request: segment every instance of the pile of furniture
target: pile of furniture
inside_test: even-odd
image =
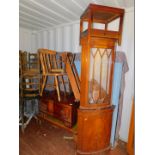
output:
[[[40,71],[40,67],[39,63],[38,54],[33,54],[25,52],[20,51],[19,54],[19,101],[20,101],[19,105],[20,109],[19,120],[19,125],[21,126],[23,133],[24,131],[24,130],[27,126],[33,117],[37,118],[36,116],[38,104],[39,102],[41,78]]]
[[[28,106],[25,100],[31,100],[31,95],[35,99],[40,99],[36,101],[38,101],[39,109],[39,116],[44,119],[54,123],[52,120],[56,118],[61,121],[58,125],[63,123],[64,126],[71,128],[76,123],[77,119],[77,109],[79,104],[80,92],[80,82],[79,78],[74,62],[74,54],[67,52],[59,53],[55,51],[47,49],[39,49],[37,53],[19,52],[20,56],[20,68],[19,72],[20,76],[20,102],[21,100],[20,124],[24,130],[34,115],[35,117],[37,107],[34,107],[34,99]],[[30,112],[29,120],[24,124],[24,119],[26,115],[26,109],[32,111],[29,107],[33,107],[33,109],[33,112]],[[24,97],[27,95],[26,90],[30,90],[29,98]],[[51,93],[46,94],[50,91]]]
[[[106,148],[110,148],[110,138],[111,134],[112,118],[114,107],[112,101],[113,78],[114,72],[115,54],[116,44],[120,45],[121,44],[124,10],[122,9],[104,6],[92,4],[91,3],[81,16],[80,19],[80,44],[82,48],[81,55],[81,78],[79,78],[74,62],[74,55],[67,52],[61,53],[57,58],[57,52],[49,49],[39,49],[38,52],[40,67],[41,65],[40,73],[28,65],[29,67],[22,65],[20,72],[21,78],[21,85],[23,85],[23,78],[26,73],[29,76],[41,75],[41,80],[39,86],[40,106],[40,116],[45,119],[52,122],[55,117],[68,127],[72,127],[78,118],[77,129],[77,155],[82,155],[89,154],[93,155],[102,154]],[[109,25],[117,20],[118,26],[118,30],[111,30]],[[34,92],[34,87],[28,86],[29,83],[33,84],[33,82],[25,82],[26,88],[31,88]],[[21,87],[21,99],[24,99],[24,91]],[[94,26],[96,23],[103,26],[99,29]],[[44,90],[49,87],[51,91],[48,93]],[[25,64],[26,59],[22,59],[22,64]],[[87,23],[87,29],[84,28],[85,23]],[[68,81],[63,77],[67,76]],[[21,69],[25,69],[25,73]],[[48,83],[49,79],[51,83]],[[28,77],[24,78],[27,80]]]

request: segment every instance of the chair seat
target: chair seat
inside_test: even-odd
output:
[[[35,76],[33,75],[38,75],[39,74],[39,70],[37,69],[29,69],[24,71],[23,72],[23,76],[26,75],[24,76],[29,75],[31,76],[31,75]]]
[[[50,72],[57,73],[65,73],[64,69],[51,69]]]
[[[65,72],[61,73],[63,72],[49,72],[45,74],[47,75],[45,76],[60,76],[67,75],[67,73]],[[43,73],[43,75],[44,75],[44,74]]]
[[[24,99],[29,100],[35,99],[39,99],[40,95],[39,97],[39,94],[32,93],[34,94],[29,95],[31,94],[25,94],[23,97]]]

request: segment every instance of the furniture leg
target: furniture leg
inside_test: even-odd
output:
[[[45,74],[43,77],[43,82],[41,86],[40,96],[42,96],[42,95],[45,85],[47,78],[47,76]]]
[[[60,95],[60,91],[59,87],[58,78],[59,77],[55,76],[55,81],[57,93],[58,97],[58,101],[60,101],[61,100]]]

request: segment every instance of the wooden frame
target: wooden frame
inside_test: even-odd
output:
[[[90,4],[81,16],[80,19],[80,38],[82,38],[84,34],[85,35],[87,36],[87,35],[99,37],[111,38],[116,40],[117,42],[118,40],[118,44],[121,45],[122,29],[124,13],[124,9],[110,7],[98,5]],[[119,29],[118,31],[111,31],[107,30],[107,27],[108,23],[118,18],[120,18]],[[92,24],[93,22],[102,23],[106,24],[105,25],[105,30],[102,30],[92,29]],[[88,28],[83,34],[83,22],[86,21],[88,22]],[[100,12],[100,16],[95,16],[96,13]],[[102,19],[98,19],[102,14],[103,18]],[[109,14],[111,14],[111,16],[106,16]]]
[[[58,62],[56,58],[56,51],[45,49],[40,49],[38,50],[39,54],[40,62],[41,62],[42,72],[43,81],[41,89],[41,93],[40,95],[42,96],[43,91],[45,87],[47,80],[47,76],[52,76],[54,77],[55,85],[52,86],[55,88],[56,88],[58,97],[58,101],[62,100],[61,99],[60,95],[60,91],[58,79],[58,76],[60,76],[62,83],[64,87],[64,91],[66,90],[64,82],[63,75],[65,75],[66,74],[64,69],[62,68],[58,68],[58,64],[57,64]]]
[[[99,107],[103,107],[109,105],[111,99],[112,89],[112,84],[114,67],[115,55],[115,46],[117,41],[119,45],[120,43],[121,45],[122,29],[123,22],[124,10],[122,9],[104,6],[94,4],[90,4],[81,16],[80,19],[80,43],[82,47],[82,54],[81,59],[82,57],[81,78],[81,89],[80,104],[81,108],[86,107],[92,108]],[[89,73],[90,59],[89,61],[90,55],[90,49],[93,48],[100,48],[111,49],[112,51],[112,61],[110,73],[109,99],[109,103],[107,100],[102,104],[100,104],[92,105],[88,104],[88,85]],[[93,29],[92,27],[92,23],[94,22],[105,23],[107,28],[107,24],[118,18],[120,18],[119,28],[119,32],[114,31],[110,31],[106,29],[104,30]],[[88,22],[88,29],[85,31],[83,31],[83,24],[84,20]],[[100,15],[104,18],[99,20],[98,21],[99,16],[94,16],[98,13],[100,13]]]
[[[94,4],[90,4],[86,10],[81,16],[80,21],[80,43],[82,47],[81,64],[81,80],[80,107],[78,111],[78,124],[77,147],[77,155],[83,155],[87,154],[96,155],[102,153],[106,149],[110,147],[110,140],[112,120],[112,115],[114,107],[111,102],[112,87],[114,67],[115,55],[115,49],[116,43],[121,44],[122,29],[124,10],[122,9],[115,8],[98,5]],[[109,65],[110,68],[108,74],[108,82],[109,80],[108,89],[108,98],[104,100],[100,103],[99,102],[90,104],[89,97],[89,91],[90,83],[89,85],[90,75],[90,66],[92,62],[90,57],[91,55],[91,51],[93,48],[109,50],[111,50],[111,65]],[[118,31],[108,31],[108,23],[118,18],[120,18],[119,29]],[[101,23],[105,23],[105,29],[103,30],[94,29],[92,26],[94,22]],[[88,21],[88,26],[87,30],[83,31],[83,22]],[[97,68],[100,73],[100,82],[102,77],[101,74],[103,68],[98,68],[103,66],[101,65]],[[99,84],[99,95],[101,92],[101,81]],[[102,55],[100,51],[100,55]],[[107,90],[107,83],[106,88]]]

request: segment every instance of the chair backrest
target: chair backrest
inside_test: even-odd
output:
[[[28,69],[29,68],[28,61],[28,52],[24,51],[24,52],[20,50],[19,53],[19,68],[21,72],[22,72]]]
[[[40,65],[39,67],[39,54],[37,53],[29,53],[28,56],[29,68],[32,69],[39,69]]]
[[[37,53],[30,53],[25,51],[23,52],[24,51],[19,51],[19,64],[20,72],[28,72],[28,71],[40,73],[40,67],[39,54]]]
[[[39,97],[40,93],[40,77],[39,73],[38,75],[32,75],[32,74],[30,75],[26,74],[28,75],[23,75],[21,76],[20,87],[21,97],[27,98],[31,98],[29,99]]]
[[[19,77],[22,71],[22,52],[23,51],[19,50]]]
[[[62,68],[64,71],[65,73],[66,71],[66,65],[68,52],[60,52],[62,53],[58,53],[58,57],[59,56],[57,61],[58,67],[59,65],[61,69]]]
[[[20,75],[20,96],[25,98],[34,98],[38,96],[39,96],[40,92],[40,72],[38,66],[38,59],[39,61],[37,54],[35,54],[35,58],[34,55],[32,60],[32,55],[27,52],[24,52],[20,51],[19,54],[19,59]]]
[[[58,69],[57,64],[56,55],[56,51],[45,49],[40,49],[38,50],[39,54],[40,62],[41,62],[42,72],[43,74],[47,74],[52,72],[56,69]]]

